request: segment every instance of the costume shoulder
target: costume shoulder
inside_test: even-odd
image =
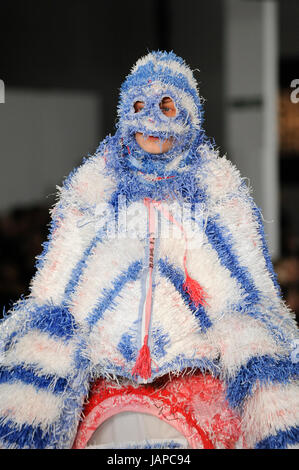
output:
[[[104,202],[116,186],[112,178],[106,174],[105,170],[107,153],[111,151],[111,145],[106,138],[100,145],[95,154],[89,157],[84,159],[82,164],[72,171],[68,177],[65,180],[62,187],[57,187],[58,191],[58,197],[62,199],[63,204],[71,204],[78,208],[92,207],[99,203]]]
[[[242,284],[252,302],[252,307],[254,311],[253,317],[267,325],[271,334],[274,334],[280,343],[280,337],[284,337],[284,346],[289,347],[287,343],[292,342],[298,334],[294,315],[285,304],[281,296],[281,292],[273,266],[264,227],[261,209],[256,205],[251,194],[251,189],[247,183],[247,179],[242,177],[237,167],[225,157],[220,157],[218,152],[202,147],[201,152],[203,163],[198,170],[197,177],[198,184],[204,189],[207,196],[207,202],[208,220],[206,226],[206,234],[209,241],[219,254],[222,264],[228,268],[239,280],[243,279]],[[260,309],[260,317],[256,312]]]
[[[210,197],[211,201],[215,203],[234,196],[238,196],[244,198],[248,198],[252,201],[250,194],[251,190],[246,183],[247,179],[242,177],[237,167],[225,156],[221,156],[218,150],[211,149],[207,146],[201,146],[198,150],[203,160],[203,164],[201,165],[197,174],[198,182],[200,184],[204,187],[208,196]]]

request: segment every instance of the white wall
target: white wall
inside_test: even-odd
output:
[[[241,171],[242,176],[249,178],[250,184],[253,189],[253,196],[256,202],[261,209],[265,220],[265,228],[272,257],[276,259],[279,255],[279,204],[277,122],[278,71],[277,60],[278,53],[277,36],[277,3],[272,0],[266,0],[262,2],[234,0],[226,0],[225,7],[225,41],[224,46],[225,68],[225,125],[226,147],[230,157]]]
[[[48,204],[47,195],[53,194],[57,185],[61,185],[63,178],[69,174],[73,167],[78,165],[84,156],[95,151],[101,132],[101,109],[99,96],[92,93],[80,92],[69,92],[58,90],[51,91],[14,89],[6,85],[5,92],[5,103],[0,105],[0,211],[4,211],[14,207],[18,207],[37,203]]]

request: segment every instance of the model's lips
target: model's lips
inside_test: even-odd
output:
[[[151,135],[144,135],[144,134],[140,132],[136,133],[143,137],[144,140],[147,140],[155,142],[160,141],[160,137],[155,136]]]
[[[170,137],[166,139],[165,140],[160,137],[152,135],[144,134],[140,132],[136,132],[135,137],[136,135],[137,143],[139,140],[139,145],[141,145],[141,147],[146,144],[147,141],[150,145],[150,143],[155,144],[155,148],[157,148],[163,146],[163,148],[168,145],[171,144],[172,146],[173,138],[174,137]],[[160,153],[162,152],[157,152]]]

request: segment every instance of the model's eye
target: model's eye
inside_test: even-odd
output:
[[[144,107],[144,102],[140,101],[136,101],[134,104],[134,108],[135,112],[136,113],[140,112]]]
[[[163,98],[159,105],[161,110],[165,116],[172,117],[176,116],[176,109],[175,105],[173,101],[170,97],[166,97],[164,98]]]

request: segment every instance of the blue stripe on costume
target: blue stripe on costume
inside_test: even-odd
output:
[[[157,360],[161,359],[162,358],[166,355],[166,351],[170,345],[171,343],[171,339],[169,335],[165,332],[161,326],[154,328],[152,328],[151,333],[151,349],[152,357],[153,357]]]
[[[134,262],[124,271],[117,277],[112,281],[113,288],[109,289],[105,288],[100,299],[95,307],[88,317],[87,321],[90,325],[94,325],[102,316],[105,311],[109,308],[115,305],[115,299],[120,293],[123,288],[128,282],[137,280],[139,274],[142,268],[143,264],[141,260],[139,260]]]
[[[0,370],[0,383],[12,383],[20,381],[26,384],[32,385],[38,389],[45,389],[49,390],[55,394],[59,394],[64,392],[67,387],[67,379],[65,378],[58,377],[54,375],[44,375],[40,376],[36,375],[32,369],[28,369],[21,365],[9,368],[2,367]]]
[[[207,315],[203,306],[199,305],[197,308],[194,303],[190,301],[189,294],[183,289],[183,285],[185,280],[184,274],[169,263],[165,260],[159,259],[159,267],[161,274],[167,278],[173,284],[176,289],[181,295],[185,303],[190,309],[195,317],[198,321],[203,332],[205,332],[208,328],[212,326],[212,322]]]
[[[102,237],[101,237],[107,228],[107,222],[101,230],[100,234],[97,234],[86,249],[82,257],[73,270],[69,281],[66,287],[65,292],[65,298],[69,298],[75,289],[83,272],[83,271],[87,264],[88,258],[92,255],[92,251],[98,243],[102,243]]]
[[[135,339],[129,332],[123,334],[117,346],[118,351],[119,351],[126,360],[127,362],[131,362],[132,361],[137,357],[138,353],[138,349],[135,344]]]
[[[249,305],[255,305],[260,299],[260,292],[256,287],[252,278],[247,268],[241,266],[237,257],[233,251],[233,245],[229,231],[209,218],[207,222],[205,232],[208,238],[209,242],[216,251],[218,255],[220,263],[231,272],[232,276],[237,280],[240,285],[246,292],[246,300]]]
[[[239,304],[231,306],[233,309],[251,316],[263,322],[274,337],[277,339],[277,336],[283,337],[281,330],[274,323],[270,316],[271,307],[261,307],[264,301],[264,296],[256,286],[253,278],[247,267],[241,265],[237,256],[234,252],[232,236],[228,229],[222,226],[213,219],[208,219],[206,226],[205,232],[209,242],[218,254],[219,261],[224,267],[230,271],[232,277],[236,279],[239,285],[245,292],[245,296]],[[283,321],[287,321],[286,317]],[[193,218],[197,223],[199,222]]]
[[[66,307],[60,306],[62,307],[51,305],[44,305],[42,306],[36,306],[36,312],[33,313],[33,318],[30,324],[30,328],[36,328],[43,332],[47,332],[51,336],[55,336],[61,338],[70,339],[73,335],[76,328],[76,324],[75,320],[73,316]]]
[[[7,421],[0,425],[0,439],[4,441],[9,445],[13,445],[14,447],[17,442],[19,448],[27,448],[44,449],[47,445],[47,444],[53,440],[53,436],[48,433],[43,431],[39,426],[34,426],[23,424],[17,427],[12,421]]]
[[[182,90],[191,96],[200,111],[202,108],[202,104],[195,88],[190,86],[189,82],[185,74],[181,73],[175,73],[170,67],[165,64],[156,64],[150,59],[146,64],[140,65],[136,71],[132,74],[128,75],[121,88],[121,92],[131,91],[132,87],[146,85],[155,77],[155,80],[160,80],[167,84],[170,84],[178,88],[178,91]],[[157,57],[158,61],[163,61],[160,57]],[[167,57],[166,63],[171,57]],[[177,58],[172,58],[173,60],[177,61]]]
[[[257,449],[286,449],[288,445],[293,445],[299,443],[299,426],[291,427],[284,431],[280,431],[275,435],[271,435],[257,443],[255,447]]]
[[[253,357],[248,361],[246,365],[242,365],[234,378],[228,381],[227,388],[227,398],[231,407],[236,407],[242,404],[245,397],[249,396],[256,381],[263,383],[289,383],[291,379],[299,374],[299,363],[296,364],[285,358],[279,360],[266,355],[265,356]]]
[[[151,339],[150,343],[151,355],[157,360],[163,358],[166,354],[166,348],[170,345],[171,341],[169,335],[163,331],[161,327],[157,328],[151,329]],[[140,346],[137,349],[136,344],[136,332],[130,331],[123,334],[117,346],[117,348],[126,360],[128,362],[136,360]],[[142,335],[138,334],[138,338]]]

